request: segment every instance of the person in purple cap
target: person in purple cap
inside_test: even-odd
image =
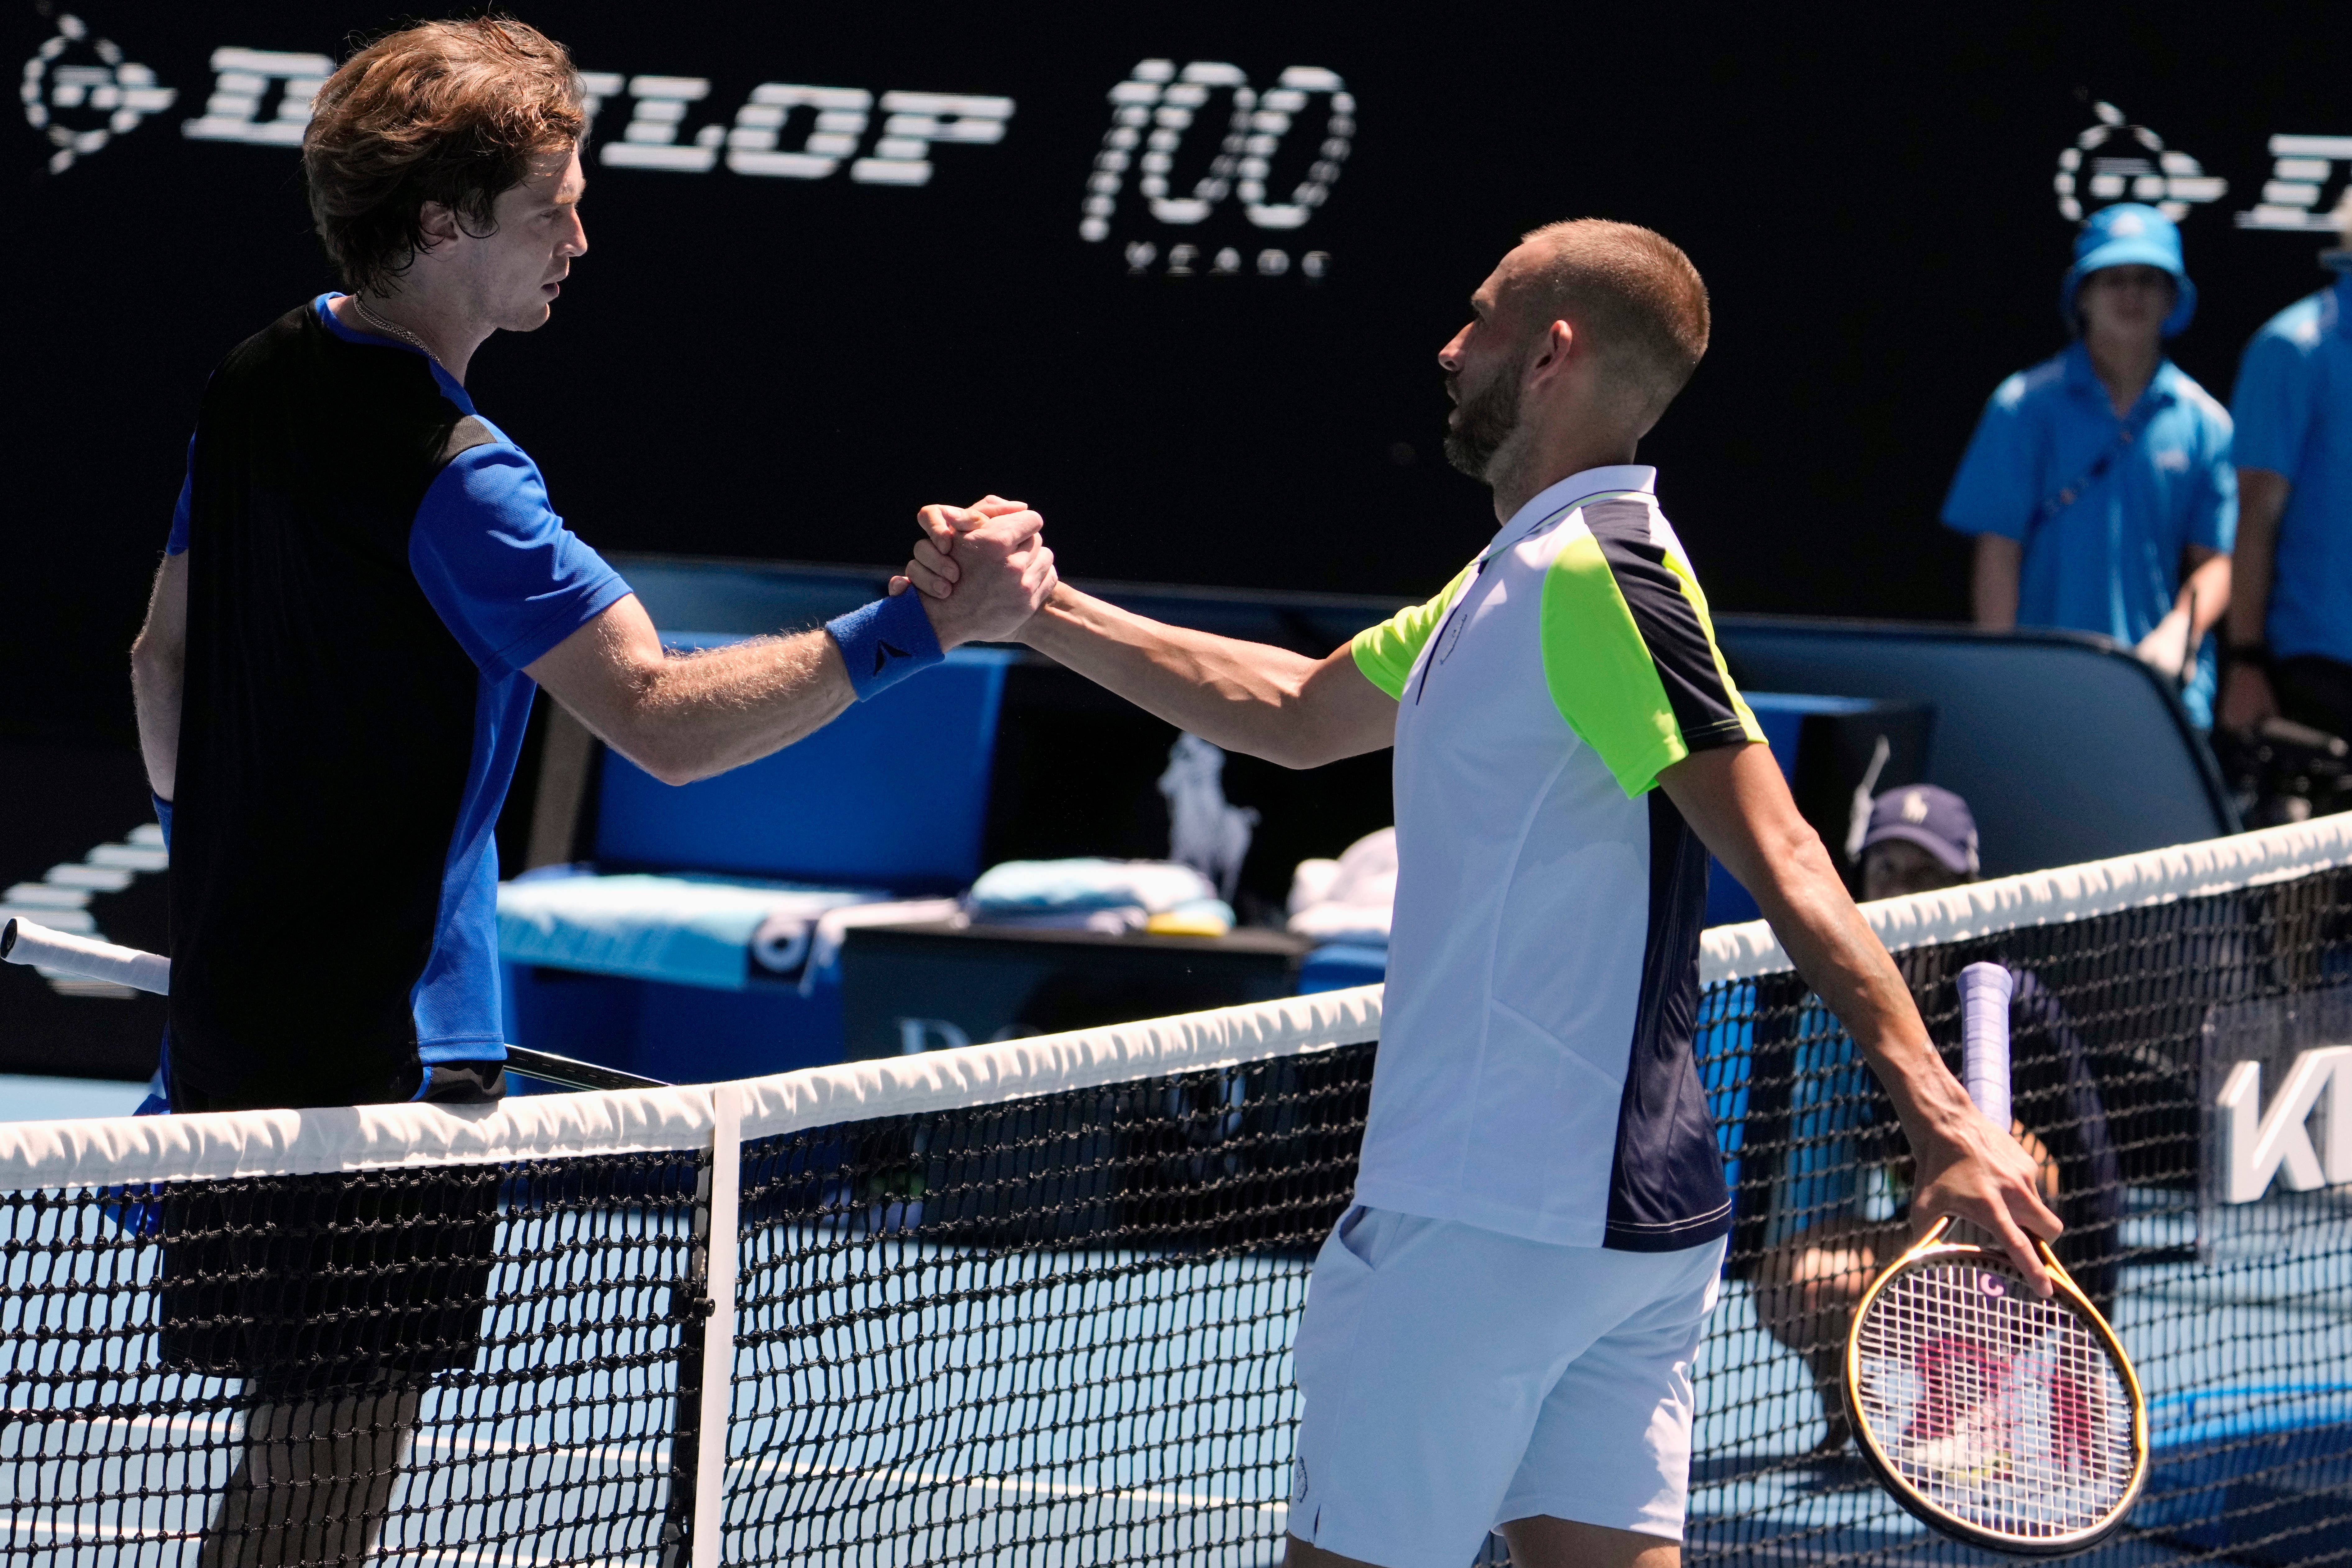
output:
[[[1928,784],[1890,789],[1874,798],[1859,847],[1864,901],[1948,888],[1976,879],[1980,870],[1978,831],[1967,802],[1952,792]]]
[[[1784,1146],[1750,1154],[1774,1165],[1759,1239],[1765,1249],[1751,1276],[1751,1300],[1766,1331],[1805,1362],[1816,1390],[1824,1428],[1813,1454],[1835,1456],[1852,1438],[1839,1386],[1850,1316],[1867,1284],[1905,1246],[1910,1172],[1859,1060],[1833,1026],[1801,1017],[1790,1026],[1788,1059],[1772,1070],[1788,1081]],[[2119,1159],[2091,1065],[2091,1052],[2057,997],[2032,971],[2011,962],[2016,1121],[2011,1130],[2041,1174],[2042,1194],[2066,1224],[2056,1246],[2070,1272],[2104,1310],[2114,1299],[2124,1192]],[[1965,799],[1939,786],[1912,784],[1876,795],[1849,852],[1859,857],[1865,901],[1938,891],[1977,880],[1981,871],[1978,829]],[[1958,1047],[1954,979],[1963,962],[2003,955],[1972,946],[1924,948],[1896,954],[1896,962],[1947,1057]]]
[[[2237,499],[2231,414],[2165,355],[2163,342],[2187,328],[2197,305],[2175,225],[2154,206],[2126,203],[2103,208],[2084,223],[2061,288],[2060,312],[2074,341],[2054,357],[2004,380],[1988,402],[1940,513],[1945,525],[1975,538],[1971,594],[1975,624],[1994,632],[2032,626],[2101,633],[2125,644],[2176,687],[2193,721],[2210,729],[2216,672],[2207,635],[2228,608]]]

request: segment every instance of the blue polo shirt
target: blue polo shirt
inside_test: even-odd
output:
[[[1987,405],[1944,503],[1941,521],[1963,534],[1995,534],[2024,542],[2018,618],[2021,626],[2091,630],[2134,646],[2170,610],[2179,590],[2182,552],[2189,544],[2227,552],[2235,537],[2236,493],[2231,414],[2168,359],[2127,416],[2119,420],[2079,341],[2054,357],[2003,381]],[[2210,637],[2181,700],[2197,723],[2210,727],[2215,662]],[[2128,423],[2139,433],[2095,481],[2080,483]],[[2082,491],[2071,505],[2041,521],[2044,501],[2071,485]]]
[[[168,549],[187,552],[188,635],[172,838],[171,1097],[182,1109],[367,1104],[429,1086],[432,1066],[504,1057],[496,933],[496,822],[515,769],[535,687],[524,669],[631,592],[619,574],[564,526],[530,456],[476,412],[464,388],[412,346],[352,331],[320,296],[232,351],[207,386]]]
[[[2352,276],[2282,310],[2255,335],[2245,351],[2232,402],[2238,430],[2236,463],[2284,475],[2293,486],[2280,525],[2265,637],[2276,656],[2318,655],[2352,664]]]

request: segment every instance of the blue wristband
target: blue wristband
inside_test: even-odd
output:
[[[173,803],[163,800],[151,791],[151,802],[160,826],[167,852],[171,842]]]
[[[878,600],[826,623],[826,629],[838,645],[857,700],[866,700],[909,675],[943,661],[944,656],[917,589],[910,585],[902,595]]]

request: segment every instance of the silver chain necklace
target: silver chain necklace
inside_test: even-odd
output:
[[[379,331],[378,335],[391,335],[407,342],[437,364],[440,361],[428,345],[415,333],[387,320],[367,307],[361,296],[355,293],[350,296],[354,311]]]

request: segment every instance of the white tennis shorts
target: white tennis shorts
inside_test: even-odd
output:
[[[1659,1254],[1550,1245],[1446,1221],[1356,1205],[1345,1213],[1317,1258],[1293,1358],[1304,1403],[1287,1531],[1304,1542],[1383,1568],[1461,1568],[1501,1522],[1542,1515],[1680,1540],[1685,1513],[1694,1400],[1690,1364],[1716,1297],[1724,1242]]]

